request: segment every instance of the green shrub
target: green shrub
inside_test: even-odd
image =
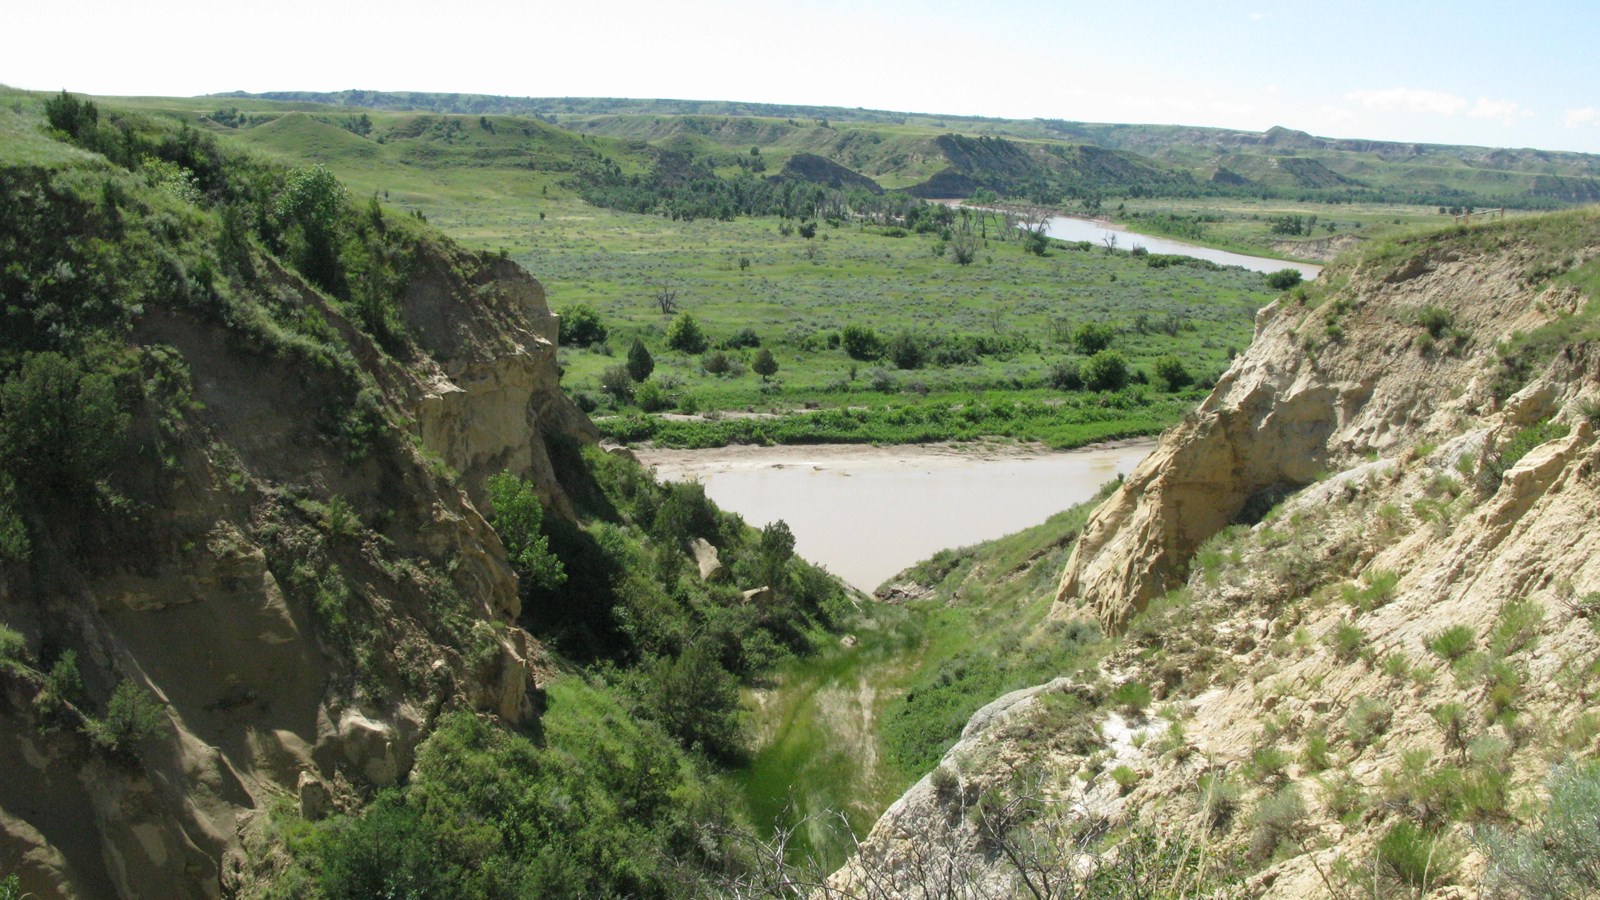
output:
[[[1329,768],[1331,764],[1330,744],[1325,733],[1318,731],[1308,735],[1300,757],[1303,768],[1310,773],[1321,772]]]
[[[630,346],[627,356],[626,369],[631,380],[637,383],[643,383],[654,370],[654,359],[642,341],[636,338]]]
[[[1259,800],[1252,814],[1249,853],[1253,858],[1262,859],[1270,857],[1282,843],[1294,836],[1301,826],[1306,814],[1306,808],[1299,791],[1295,785],[1290,784]]]
[[[1464,762],[1470,739],[1470,717],[1466,708],[1457,702],[1448,702],[1435,708],[1431,714],[1442,733],[1446,750],[1457,750]]]
[[[1459,857],[1442,836],[1430,833],[1410,822],[1400,822],[1393,826],[1379,841],[1377,849],[1377,860],[1381,870],[1385,875],[1416,891],[1420,897],[1440,885],[1448,884],[1454,879]]]
[[[1424,328],[1432,339],[1442,339],[1454,321],[1453,314],[1448,310],[1439,306],[1430,304],[1423,307],[1417,314],[1416,318],[1417,324]]]
[[[1489,633],[1490,651],[1497,656],[1509,656],[1533,646],[1543,625],[1545,616],[1543,606],[1533,601],[1508,601],[1500,608],[1498,620]]]
[[[550,551],[549,538],[543,529],[544,517],[542,505],[529,482],[508,472],[502,472],[489,478],[486,483],[492,510],[491,522],[506,548],[508,560],[517,574],[523,591],[555,589],[566,581],[566,573],[561,560]]]
[[[0,384],[0,472],[12,480],[11,489],[45,500],[83,501],[93,493],[96,483],[108,476],[130,425],[130,417],[120,409],[115,383],[109,372],[88,369],[79,361],[55,352],[27,355],[19,371]]]
[[[884,355],[885,349],[882,339],[873,329],[860,325],[848,325],[841,331],[841,341],[847,355],[855,360],[872,361],[879,359]]]
[[[1080,364],[1074,360],[1064,360],[1054,364],[1045,378],[1050,387],[1059,390],[1082,390],[1084,385]]]
[[[163,705],[155,697],[132,682],[124,680],[118,684],[109,702],[105,718],[88,720],[85,726],[86,732],[95,745],[108,752],[130,755],[136,755],[138,744],[157,735],[166,721]]]
[[[1109,700],[1130,718],[1142,716],[1152,700],[1152,694],[1150,688],[1142,683],[1134,681],[1129,681],[1120,685],[1112,691]]]
[[[1295,287],[1301,283],[1303,276],[1299,270],[1290,267],[1267,274],[1266,281],[1269,287],[1279,291],[1285,291]]]
[[[667,391],[658,381],[648,381],[638,385],[634,392],[634,400],[643,411],[648,413],[659,412],[669,409],[674,405],[672,398]]]
[[[1161,381],[1165,389],[1170,392],[1178,391],[1188,386],[1194,382],[1194,378],[1182,361],[1177,356],[1169,354],[1158,359],[1155,364],[1155,374]]]
[[[1120,390],[1128,384],[1129,372],[1125,357],[1117,350],[1104,350],[1095,354],[1083,364],[1080,371],[1085,388],[1092,391],[1111,391]]]
[[[1345,722],[1347,734],[1352,745],[1358,749],[1363,749],[1387,731],[1392,719],[1392,709],[1385,701],[1373,698],[1364,697],[1357,700],[1347,713]]]
[[[904,370],[913,370],[921,368],[928,358],[927,340],[919,334],[903,331],[896,334],[889,342],[887,352],[889,358],[897,368]]]
[[[563,309],[559,316],[558,341],[562,346],[585,347],[604,342],[608,335],[608,330],[602,322],[598,313],[589,305],[580,303]]]
[[[1351,662],[1358,657],[1366,639],[1365,633],[1351,622],[1342,622],[1329,633],[1326,639],[1336,658],[1343,662]]]
[[[689,312],[683,312],[676,315],[667,329],[666,341],[669,348],[691,355],[703,353],[707,349],[708,341],[699,324]]]
[[[16,669],[26,664],[26,641],[22,634],[0,623],[0,670]]]
[[[602,390],[613,397],[618,402],[627,402],[633,398],[635,391],[635,383],[625,365],[610,366],[601,373],[600,384]]]
[[[1116,329],[1109,324],[1096,322],[1086,322],[1077,327],[1072,334],[1071,340],[1080,353],[1086,356],[1092,356],[1108,348],[1116,336]]]
[[[1485,877],[1489,888],[1533,900],[1564,900],[1571,897],[1591,897],[1600,892],[1600,761],[1570,762],[1555,768],[1545,782],[1549,801],[1537,827],[1511,831],[1484,827],[1474,834],[1489,861]]]
[[[1263,746],[1255,750],[1246,766],[1246,770],[1250,778],[1258,782],[1266,782],[1279,781],[1285,777],[1287,768],[1292,759],[1289,753],[1273,746]]]
[[[1457,625],[1438,632],[1426,639],[1425,646],[1436,655],[1447,662],[1454,664],[1473,649],[1475,645],[1475,635],[1471,626]]]
[[[1120,791],[1125,794],[1132,790],[1142,778],[1137,771],[1126,765],[1119,765],[1109,774],[1119,787]]]
[[[1570,426],[1563,422],[1545,419],[1518,430],[1484,463],[1479,486],[1487,493],[1498,487],[1503,475],[1532,450],[1543,444],[1566,436],[1570,431]]]

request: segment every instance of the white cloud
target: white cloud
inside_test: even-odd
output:
[[[1322,120],[1331,124],[1337,124],[1356,120],[1357,116],[1354,112],[1346,108],[1329,106],[1324,105],[1319,111],[1319,116]]]
[[[1600,109],[1593,107],[1584,107],[1586,108],[1569,109],[1565,111],[1564,124],[1569,128],[1577,128],[1585,125],[1600,124]]]
[[[1473,108],[1466,113],[1471,118],[1498,119],[1504,124],[1509,125],[1519,118],[1533,118],[1533,112],[1521,108],[1516,102],[1505,100],[1491,100],[1487,98],[1480,97]]]
[[[1401,110],[1451,116],[1468,109],[1469,103],[1466,99],[1449,93],[1422,89],[1394,88],[1385,90],[1350,92],[1345,97],[1369,109],[1386,110]]]
[[[1266,14],[1259,12],[1251,12],[1246,15],[1250,20],[1258,22],[1263,20],[1267,17]]]

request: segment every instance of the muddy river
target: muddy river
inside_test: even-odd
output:
[[[943,548],[973,544],[1025,528],[1090,497],[1104,483],[1128,472],[1154,448],[1153,440],[1062,452],[1029,452],[1010,447],[972,449],[961,446],[840,446],[732,447],[693,451],[641,450],[638,455],[663,480],[697,478],[713,500],[759,527],[781,518],[796,535],[797,552],[868,592],[895,573]]]

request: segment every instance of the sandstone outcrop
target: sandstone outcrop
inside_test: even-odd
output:
[[[1332,266],[1324,286],[1283,298],[1259,315],[1257,339],[1206,400],[1092,516],[1062,576],[1053,619],[1093,616],[1118,636],[1094,677],[1010,693],[979,713],[940,765],[887,811],[831,885],[859,896],[1033,896],[1042,877],[1064,891],[1115,859],[1115,878],[1152,870],[1187,894],[1286,898],[1363,896],[1370,890],[1458,897],[1478,897],[1487,868],[1481,830],[1531,823],[1552,763],[1600,756],[1600,542],[1591,521],[1600,503],[1600,348],[1587,318],[1596,301],[1578,291],[1600,259],[1600,217],[1591,212],[1416,237]],[[1436,864],[1427,874],[1402,874],[1379,844],[1402,826],[1418,827]],[[1125,682],[1148,686],[1155,702],[1133,719],[1105,699]],[[1217,882],[1201,888],[1205,872],[1175,864],[1174,850],[1200,847]],[[1052,713],[1050,695],[1077,691],[1073,715]]]
[[[47,715],[32,700],[41,674],[0,668],[0,756],[10,761],[0,783],[0,868],[39,897],[217,897],[229,894],[246,875],[241,846],[275,796],[292,796],[308,819],[326,817],[348,798],[404,779],[435,714],[456,703],[526,724],[538,716],[543,650],[518,624],[517,581],[482,506],[484,478],[507,469],[530,480],[554,514],[571,513],[552,464],[549,441],[590,442],[595,430],[556,385],[555,324],[538,283],[514,264],[421,237],[399,311],[411,346],[386,353],[319,292],[266,256],[256,261],[285,303],[325,322],[350,355],[349,367],[326,369],[249,345],[224,323],[180,308],[150,309],[135,325],[134,341],[184,361],[194,397],[166,463],[147,477],[157,488],[140,498],[141,532],[113,547],[62,523],[56,544],[35,547],[35,568],[0,567],[0,604],[34,660],[74,649],[90,703],[101,708],[117,682],[130,681],[162,705],[161,726],[135,748],[137,762],[91,748],[72,709]]]

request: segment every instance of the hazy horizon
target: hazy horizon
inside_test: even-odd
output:
[[[669,98],[876,109],[961,116],[1212,127],[1260,132],[1276,125],[1329,137],[1600,153],[1600,100],[1591,93],[1600,69],[1587,44],[1600,30],[1600,6],[1534,0],[1515,9],[1479,0],[1448,5],[1353,2],[1325,11],[1287,2],[1221,2],[1203,7],[1155,0],[1131,8],[1039,0],[997,0],[981,7],[944,0],[817,1],[807,5],[700,0],[672,5],[626,0],[603,7],[471,0],[446,11],[414,0],[330,4],[283,0],[272,15],[191,0],[155,0],[135,6],[96,0],[59,0],[13,11],[13,31],[70,40],[19,41],[0,68],[0,82],[23,89],[119,96],[194,96],[229,92],[379,90],[551,97]]]

